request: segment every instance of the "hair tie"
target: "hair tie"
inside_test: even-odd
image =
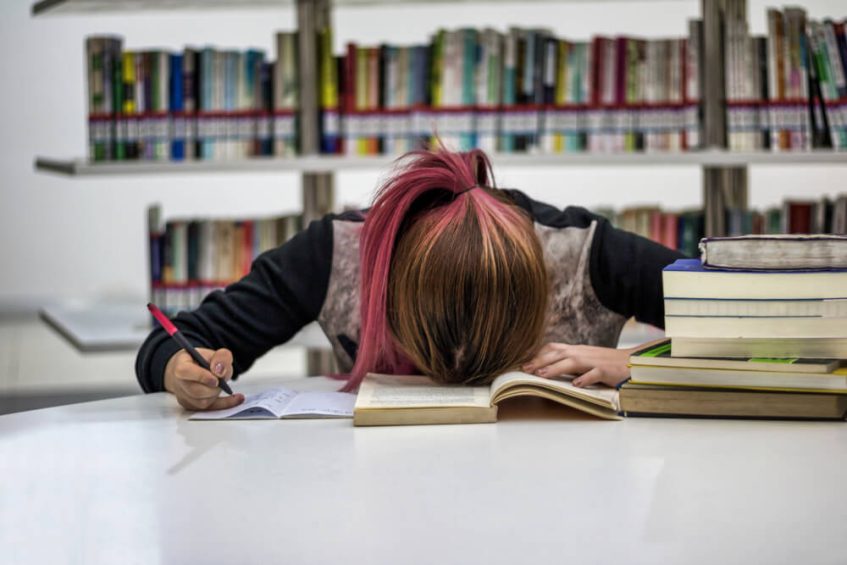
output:
[[[467,192],[475,188],[483,188],[478,184],[474,184],[456,193],[456,197]]]

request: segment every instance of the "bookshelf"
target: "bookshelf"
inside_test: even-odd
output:
[[[127,176],[188,173],[239,173],[256,172],[301,174],[303,181],[304,222],[317,218],[332,209],[334,197],[334,173],[349,170],[384,169],[395,159],[391,156],[363,157],[319,156],[317,92],[317,55],[315,43],[303,39],[329,21],[330,4],[329,0],[175,0],[44,0],[34,4],[32,10],[34,17],[105,12],[125,12],[177,9],[190,10],[290,7],[297,11],[297,25],[300,32],[299,63],[301,73],[298,117],[301,123],[300,156],[292,158],[251,158],[247,160],[178,162],[105,162],[93,163],[77,158],[66,159],[39,157],[34,162],[36,170],[70,177]],[[813,151],[806,153],[727,152],[726,114],[724,86],[724,48],[722,23],[729,0],[702,0],[703,38],[702,105],[704,150],[684,153],[576,154],[492,154],[494,167],[610,167],[621,168],[647,166],[698,167],[703,171],[702,192],[707,221],[706,235],[720,234],[726,229],[723,220],[717,212],[728,206],[747,208],[747,166],[814,166],[847,164],[847,153]],[[383,0],[337,0],[331,4],[338,6],[389,4]],[[687,3],[693,0],[667,0]],[[417,0],[399,4],[421,3]]]

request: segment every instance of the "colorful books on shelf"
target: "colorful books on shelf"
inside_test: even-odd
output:
[[[151,301],[170,314],[186,309],[195,308],[209,292],[224,287],[249,273],[253,260],[266,251],[277,247],[298,233],[302,227],[302,218],[299,214],[260,218],[228,219],[173,219],[163,222],[159,205],[148,208],[149,259]]]
[[[90,161],[129,160],[221,160],[273,155],[275,147],[278,154],[293,155],[296,142],[296,61],[291,40],[278,42],[277,63],[267,61],[264,51],[253,49],[244,51],[186,47],[182,52],[123,50],[121,37],[93,36],[86,39],[88,78],[89,156]],[[274,80],[284,85],[274,87]],[[272,92],[282,93],[273,99]]]
[[[794,244],[790,257],[802,257],[804,268],[814,268],[823,265],[833,256],[822,247],[828,247],[845,238],[838,235],[808,235],[803,238],[784,236],[779,234],[847,234],[847,195],[840,195],[832,201],[828,196],[814,201],[788,199],[780,206],[771,208],[765,211],[726,209],[728,232],[730,245],[724,249],[736,249],[740,246],[752,246],[761,250],[761,246],[791,245],[790,241],[805,239],[820,242],[811,247],[805,243]],[[654,205],[629,207],[616,211],[610,208],[601,208],[594,211],[610,220],[614,226],[642,236],[692,257],[698,255],[700,242],[704,235],[704,214],[702,210],[666,211]],[[758,265],[766,258],[761,253],[752,257],[749,269],[766,268]],[[784,257],[771,254],[770,264],[778,268],[785,268]],[[724,239],[708,239],[713,249]],[[751,235],[736,245],[734,236]],[[847,267],[846,263],[832,263],[835,268]],[[748,256],[740,251],[740,261]]]
[[[351,155],[400,154],[428,143],[437,135],[452,149],[481,148],[490,152],[568,153],[675,152],[700,148],[703,41],[702,21],[692,19],[678,37],[593,36],[585,40],[562,38],[545,28],[473,29],[438,29],[426,44],[408,45],[347,43],[343,53],[333,53],[332,28],[319,29],[316,37],[320,152]],[[298,122],[300,80],[297,32],[278,32],[275,37],[275,59],[270,60],[263,51],[187,47],[180,52],[124,50],[119,36],[91,36],[86,41],[90,160],[95,161],[133,159],[219,159],[297,155],[304,124]],[[847,50],[843,21],[809,19],[802,8],[769,9],[767,36],[749,34],[744,1],[728,5],[725,28],[725,83],[728,148],[735,150],[805,151],[814,148],[847,149]]]
[[[727,103],[727,133],[729,149],[736,150],[804,151],[814,148],[847,149],[847,46],[845,42],[844,23],[826,19],[819,21],[808,19],[805,9],[798,7],[766,10],[767,34],[762,36],[751,35],[747,27],[745,2],[732,2],[728,7],[725,24],[725,87]]]
[[[697,116],[697,56],[687,56],[689,39],[646,40],[626,37],[596,37],[583,43],[555,37],[549,30],[513,28],[508,31],[466,29],[437,31],[429,45],[404,47],[390,46],[368,47],[350,43],[343,60],[345,82],[340,92],[348,110],[343,119],[346,154],[400,153],[437,134],[449,146],[463,150],[478,146],[488,151],[553,153],[586,151],[601,152],[686,149],[698,145],[699,123]]]

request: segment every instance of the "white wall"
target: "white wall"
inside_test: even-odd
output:
[[[143,297],[146,285],[144,208],[151,202],[161,202],[167,215],[242,215],[300,209],[299,178],[294,175],[183,175],[127,178],[71,179],[34,172],[32,164],[36,155],[59,157],[83,156],[86,147],[83,37],[94,32],[123,34],[127,48],[180,48],[187,43],[239,48],[257,46],[272,53],[272,32],[293,27],[293,10],[256,10],[30,18],[30,0],[4,0],[0,5],[0,124],[0,310],[72,298]],[[340,9],[335,11],[336,47],[339,51],[347,41],[412,43],[424,41],[438,26],[548,26],[563,36],[583,40],[596,33],[654,36],[684,35],[687,18],[698,15],[699,1],[608,2],[477,4]],[[700,171],[695,167],[658,167],[653,168],[497,170],[499,184],[518,188],[558,206],[657,202],[668,208],[695,206],[700,203]],[[751,169],[751,205],[764,206],[779,201],[786,195],[805,196],[842,191],[846,168],[845,167],[755,167]],[[340,203],[365,204],[380,173],[341,173],[337,179]],[[846,16],[843,0],[805,2],[812,16]],[[754,32],[764,31],[764,2],[748,2]]]

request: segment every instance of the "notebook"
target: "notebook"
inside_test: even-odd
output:
[[[221,410],[196,412],[188,419],[193,420],[258,419],[298,419],[321,418],[352,418],[356,395],[348,393],[334,392],[300,392],[280,387],[271,389],[252,395],[247,395],[243,403],[235,407]]]

